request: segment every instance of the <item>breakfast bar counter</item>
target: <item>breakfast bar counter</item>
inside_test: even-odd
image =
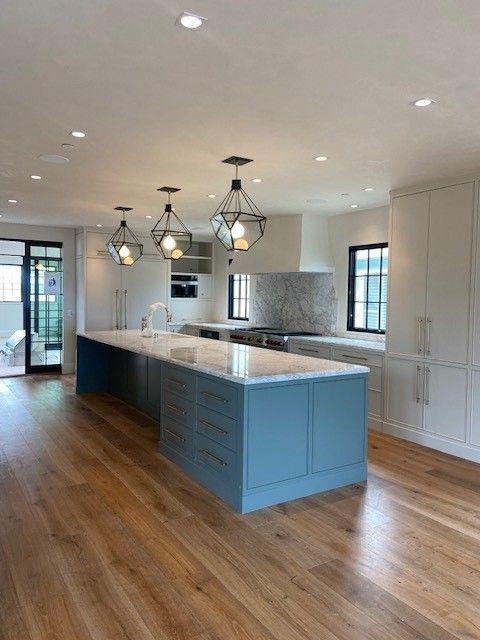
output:
[[[159,450],[163,454],[241,513],[353,483],[366,480],[366,413],[368,368],[168,332],[159,332],[152,338],[142,338],[138,331],[97,331],[81,333],[77,335],[77,393],[108,392],[150,415],[159,425]]]

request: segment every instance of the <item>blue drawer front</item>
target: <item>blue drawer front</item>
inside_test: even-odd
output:
[[[237,440],[237,421],[224,415],[200,405],[197,406],[197,419],[196,423],[198,432],[223,445],[233,450],[236,450]]]
[[[179,396],[166,391],[163,397],[162,411],[164,415],[190,428],[193,428],[194,422],[194,415],[195,415],[193,402]]]
[[[213,472],[219,476],[224,477],[226,481],[230,483],[234,482],[236,475],[236,454],[230,450],[216,443],[209,438],[199,434],[197,438],[197,445],[196,460],[199,465]]]
[[[194,449],[193,442],[193,432],[180,423],[162,416],[162,419],[160,431],[160,440],[164,443],[187,458],[193,459],[193,453]]]
[[[197,402],[202,405],[233,418],[237,417],[238,403],[238,392],[236,388],[207,378],[198,377]]]
[[[194,375],[176,368],[168,366],[164,366],[163,375],[163,382],[165,390],[175,393],[183,397],[193,401],[195,394],[195,380]]]

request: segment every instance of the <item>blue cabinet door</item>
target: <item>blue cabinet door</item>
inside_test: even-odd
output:
[[[313,449],[312,472],[318,472],[359,463],[365,461],[365,440],[366,436],[365,421],[366,393],[366,377],[346,379],[340,382],[335,380],[314,383],[313,396]]]
[[[248,392],[247,447],[247,487],[250,489],[307,475],[308,466],[309,400],[309,384],[304,384],[253,389]]]

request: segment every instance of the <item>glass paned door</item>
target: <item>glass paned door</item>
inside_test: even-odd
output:
[[[29,303],[26,313],[26,322],[29,345],[27,349],[26,366],[27,373],[46,371],[61,371],[63,344],[63,272],[62,249],[61,243],[31,243],[27,244],[28,264]]]

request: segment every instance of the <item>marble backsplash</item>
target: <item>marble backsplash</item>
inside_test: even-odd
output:
[[[251,277],[255,279],[255,293],[253,297],[252,320],[256,326],[278,327],[286,330],[312,332],[324,335],[335,335],[336,325],[337,303],[335,291],[333,273],[279,273],[277,274],[262,274]]]

